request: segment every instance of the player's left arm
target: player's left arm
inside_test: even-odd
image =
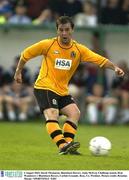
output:
[[[111,62],[111,61],[104,57],[96,53],[95,53],[86,47],[82,45],[80,45],[81,56],[81,60],[85,62],[90,62],[96,64],[100,67],[108,68],[114,70],[116,74],[116,75],[120,76],[124,76],[124,71],[116,65]]]
[[[116,65],[111,62],[112,61],[107,60],[105,64],[103,66],[104,68],[108,68],[114,70],[117,76],[124,76],[124,74],[125,74],[123,70]]]

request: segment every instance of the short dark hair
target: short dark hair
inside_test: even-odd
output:
[[[63,24],[70,23],[73,30],[74,27],[74,24],[71,17],[67,16],[60,16],[56,21],[56,26],[58,30],[58,26],[61,24]]]

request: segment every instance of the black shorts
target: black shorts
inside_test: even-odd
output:
[[[43,110],[50,108],[55,108],[60,110],[61,109],[70,104],[75,103],[75,102],[72,97],[71,95],[61,96],[49,90],[38,89],[34,89],[34,94],[37,100],[38,104],[40,108],[41,113],[43,113]]]

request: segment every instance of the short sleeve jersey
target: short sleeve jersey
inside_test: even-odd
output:
[[[43,40],[27,48],[22,52],[21,57],[22,60],[26,61],[30,60],[30,59],[43,54],[43,58],[41,66],[38,77],[35,83],[34,88],[39,89],[43,89],[50,90],[58,94],[59,95],[64,96],[69,94],[68,89],[68,84],[70,80],[78,66],[80,62],[91,62],[96,64],[100,66],[101,68],[108,60],[104,57],[99,55],[90,50],[85,46],[76,42],[77,41],[71,40],[71,41],[69,46],[64,46],[60,43],[59,38],[51,38],[53,39],[49,39]]]

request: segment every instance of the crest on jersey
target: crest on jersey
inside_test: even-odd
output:
[[[76,57],[76,53],[73,51],[72,51],[70,56],[72,57],[70,58],[75,58]]]

